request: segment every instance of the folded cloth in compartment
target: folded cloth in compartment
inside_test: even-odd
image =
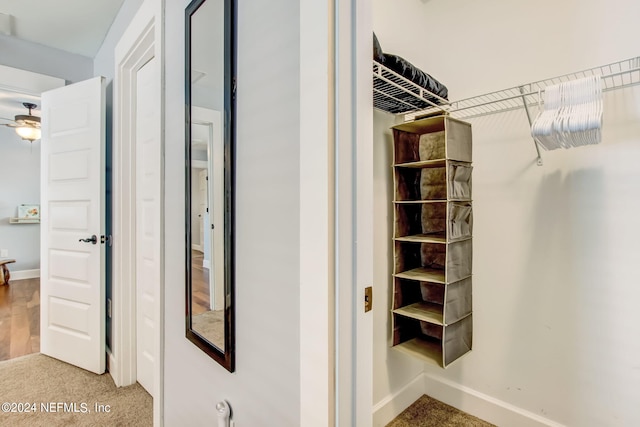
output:
[[[447,100],[448,95],[448,91],[447,87],[431,76],[419,69],[403,58],[396,55],[384,53],[383,55],[384,59],[383,64],[400,75],[418,85],[426,89],[430,92]],[[435,103],[441,103],[439,102],[434,99]]]

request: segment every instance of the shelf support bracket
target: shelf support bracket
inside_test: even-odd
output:
[[[529,124],[530,129],[533,122],[531,116],[528,104],[527,103],[525,95],[524,86],[519,86],[519,90],[521,94],[523,104],[527,117]],[[543,163],[539,146],[536,140],[534,138],[534,145],[536,149],[537,155],[537,165],[542,167]]]

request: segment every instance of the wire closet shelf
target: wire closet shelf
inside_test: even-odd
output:
[[[418,117],[440,112],[447,113],[458,119],[465,119],[537,106],[541,95],[548,86],[600,74],[604,92],[640,84],[640,56],[629,59],[531,83],[451,102],[438,97],[380,64],[374,61],[373,65],[374,87],[374,107],[386,111],[397,114],[405,114],[405,120],[410,121]]]

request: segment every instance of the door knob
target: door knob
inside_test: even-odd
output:
[[[96,235],[92,235],[90,238],[80,239],[79,238],[79,242],[91,243],[95,245],[96,243],[97,245],[97,237]]]

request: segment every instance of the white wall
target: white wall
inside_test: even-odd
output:
[[[299,235],[299,30],[299,8],[297,2],[282,0],[267,2],[246,0],[238,2],[238,69],[236,191],[236,288],[236,373],[229,373],[185,338],[184,245],[184,163],[177,160],[184,157],[184,12],[187,1],[175,0],[166,2],[166,140],[166,158],[175,160],[166,162],[165,253],[167,261],[165,275],[166,290],[165,371],[165,425],[211,425],[216,422],[215,403],[223,399],[230,401],[237,426],[300,426]]]
[[[115,66],[114,49],[133,17],[140,7],[144,0],[124,0],[122,5],[110,27],[101,46],[93,60],[93,64],[95,75],[100,75],[106,77],[108,81],[112,80],[115,73]]]
[[[634,88],[607,94],[602,145],[543,154],[544,166],[535,166],[535,152],[523,110],[471,120],[474,140],[474,351],[446,370],[425,366],[427,393],[502,425],[517,425],[505,421],[503,412],[489,410],[492,404],[523,415],[534,423],[556,423],[575,426],[619,426],[640,425],[640,365],[637,361],[640,348],[640,314],[636,306],[640,296],[636,268],[640,253],[637,242],[640,226],[633,218],[640,205],[640,170],[636,162],[640,152],[640,89]],[[407,0],[391,3],[374,0],[374,27],[384,50],[402,55],[448,84],[453,99],[472,95],[632,57],[636,54],[640,30],[634,21],[640,13],[640,4],[632,1],[553,2],[549,0],[513,2],[460,0],[447,2]],[[403,384],[390,384],[386,377],[405,378],[407,367],[384,359],[384,351],[375,366],[388,365],[381,375],[375,371],[376,398],[381,399],[400,390]],[[376,169],[390,180],[392,171],[378,160],[386,153],[377,151]],[[388,181],[376,180],[376,189],[392,199]],[[388,334],[388,326],[377,334]]]
[[[40,224],[9,224],[9,218],[17,216],[17,206],[21,204],[40,204],[40,140],[36,141],[32,144],[19,138],[13,129],[0,125],[0,158],[2,162],[0,169],[0,182],[2,186],[0,201],[0,249],[9,249],[9,257],[15,259],[16,263],[9,266],[12,272],[26,270],[40,269]]]
[[[93,69],[94,73],[91,77],[100,75],[106,78],[107,86],[107,126],[110,131],[111,125],[112,97],[112,83],[115,72],[115,65],[114,50],[122,35],[138,10],[144,0],[124,0],[123,4],[110,27],[101,46],[93,60]]]
[[[0,64],[6,65],[11,67],[60,78],[64,79],[69,83],[81,81],[93,77],[93,63],[92,59],[77,54],[73,54],[68,52],[4,35],[0,35],[0,51],[2,54],[0,57]]]

